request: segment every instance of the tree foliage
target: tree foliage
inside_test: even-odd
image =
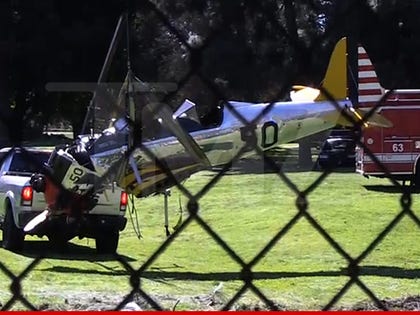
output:
[[[20,121],[21,125],[26,127],[32,125],[38,126],[38,132],[42,131],[43,126],[55,115],[59,115],[71,121],[74,126],[79,126],[84,114],[86,103],[83,95],[62,93],[48,93],[45,86],[49,82],[95,82],[100,70],[101,65],[118,16],[122,10],[119,1],[104,2],[100,1],[42,1],[3,1],[2,13],[3,29],[5,36],[1,38],[2,50],[0,56],[0,68],[4,69],[0,74],[0,107],[3,124],[14,130],[28,130],[27,134],[9,133],[15,142],[19,142],[23,136],[27,137],[36,134],[36,130],[29,128],[16,128],[16,124],[9,124],[10,120]]]
[[[11,121],[22,126],[21,130],[30,125],[39,130],[57,114],[71,121],[77,134],[83,120],[90,94],[76,93],[52,93],[45,90],[46,82],[96,82],[119,15],[131,6],[130,56],[135,74],[145,81],[178,83],[178,91],[165,99],[174,106],[185,98],[194,100],[204,113],[224,99],[267,101],[284,98],[290,85],[296,83],[317,85],[321,80],[334,44],[341,36],[349,36],[354,43],[363,42],[374,62],[384,87],[419,87],[420,40],[417,16],[420,12],[420,6],[416,0],[231,0],[165,0],[131,1],[116,0],[108,1],[53,1],[3,0],[0,6],[0,70],[0,110],[4,125]],[[121,43],[107,80],[121,80],[126,58],[125,44]],[[14,133],[15,142],[23,135]]]

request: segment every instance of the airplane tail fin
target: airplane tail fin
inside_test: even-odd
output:
[[[326,73],[320,90],[305,86],[297,85],[293,86],[294,90],[290,94],[292,101],[322,101],[334,99],[335,100],[345,100],[348,96],[347,57],[347,38],[345,37],[338,41],[332,53]],[[385,91],[381,86],[372,64],[365,50],[359,46],[359,59],[358,63],[359,79],[359,102],[365,107],[370,106],[380,100],[385,93]],[[344,115],[333,113],[324,117],[325,119],[333,121],[337,124],[350,127],[354,126],[354,122],[363,121],[364,127],[372,126],[383,127],[391,127],[392,123],[376,112],[371,113],[366,109],[356,109],[352,106],[346,107],[348,117]],[[369,118],[365,119],[366,115]]]
[[[359,95],[358,99],[359,107],[370,107],[376,104],[381,98],[385,94],[385,90],[380,83],[374,67],[365,49],[361,45],[358,48],[358,95]]]
[[[322,87],[320,95],[316,99],[316,101],[320,101],[330,99],[330,96],[336,100],[341,100],[345,99],[348,95],[347,72],[347,38],[345,37],[339,40],[336,45],[331,55],[328,67],[323,81],[321,85]],[[328,98],[323,91],[323,90],[329,94]]]
[[[316,89],[311,87],[299,85],[293,85],[293,89],[290,93],[290,97],[292,101],[303,102],[322,101],[334,99],[337,100],[343,100],[348,96],[347,83],[347,38],[343,36],[337,43],[331,55],[326,73],[321,85],[321,89]]]
[[[348,96],[347,73],[347,42],[346,38],[342,38],[336,45],[334,50],[331,56],[329,64],[322,86],[335,100],[340,100],[344,99]],[[380,100],[385,93],[384,89],[380,84],[372,63],[363,47],[358,47],[359,101],[359,106],[366,107],[371,106]],[[348,116],[353,117],[353,121],[346,117],[342,115],[335,117],[337,124],[344,126],[352,127],[355,121],[363,121],[363,126],[366,127],[372,126],[388,128],[392,126],[392,122],[387,119],[376,112],[371,113],[367,108],[360,108],[356,109],[351,106],[346,108]],[[317,100],[323,100],[327,99],[322,90]],[[365,119],[366,115],[370,118]]]

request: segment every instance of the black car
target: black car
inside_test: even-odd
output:
[[[335,137],[327,138],[321,147],[321,148],[318,160],[318,164],[321,169],[325,169],[339,167],[355,167],[355,144],[353,139],[349,138]]]

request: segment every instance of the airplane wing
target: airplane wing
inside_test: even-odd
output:
[[[177,182],[179,183],[191,176],[191,174],[203,169],[202,165],[192,160],[190,156],[184,155],[169,156],[160,160],[160,164],[155,161],[143,161],[143,153],[136,151],[134,154],[134,159],[135,163],[138,167],[138,171],[141,178],[141,182],[138,182],[135,172],[132,168],[125,168],[125,173],[121,178],[118,184],[128,192],[138,197],[144,197],[156,193],[163,192],[168,188],[174,186]],[[170,171],[171,175],[167,174],[164,168]]]
[[[367,120],[366,122],[369,128],[369,126],[373,126],[387,128],[393,127],[393,123],[383,116],[376,112],[374,112]],[[357,111],[361,117],[365,117],[371,111],[368,109],[358,108],[360,109],[355,109],[356,113]]]

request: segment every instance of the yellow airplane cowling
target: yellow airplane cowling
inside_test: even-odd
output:
[[[310,102],[315,101],[320,94],[321,90],[317,89],[311,87],[305,86],[294,85],[292,88],[294,89],[290,92],[290,97],[291,101],[296,102]]]

